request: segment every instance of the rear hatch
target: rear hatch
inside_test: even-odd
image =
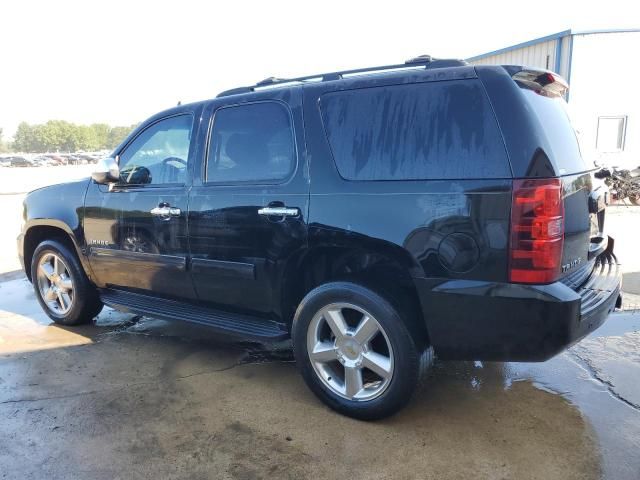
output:
[[[569,88],[566,82],[555,73],[518,67],[504,67],[519,87],[520,99],[524,98],[525,107],[530,148],[525,168],[514,168],[514,177],[519,178],[559,178],[561,187],[563,224],[564,240],[562,244],[562,253],[554,256],[561,259],[558,272],[552,276],[574,287],[581,285],[592,271],[596,257],[607,248],[607,238],[604,234],[606,185],[593,177],[596,166],[582,157],[574,129],[571,124],[564,96]]]
[[[594,164],[585,160],[581,154],[575,132],[571,124],[567,110],[567,105],[563,97],[558,95],[546,95],[532,88],[523,88],[523,93],[529,106],[536,113],[551,149],[548,155],[555,171],[562,179],[564,208],[564,240],[560,273],[560,277],[573,276],[582,272],[588,276],[592,262],[598,254],[606,249],[607,239],[604,233],[606,186],[593,177],[593,173],[596,168]]]

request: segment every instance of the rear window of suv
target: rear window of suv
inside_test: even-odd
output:
[[[559,175],[578,173],[594,169],[595,165],[581,155],[578,141],[568,113],[566,101],[560,97],[550,97],[542,95],[532,90],[523,88],[522,92],[531,108],[536,114],[551,149],[548,155],[554,163]]]
[[[494,114],[479,80],[461,80],[378,87],[326,93],[321,97],[321,108],[324,125],[338,171],[343,178],[350,180],[413,180],[436,179],[503,178],[511,176],[506,150]]]

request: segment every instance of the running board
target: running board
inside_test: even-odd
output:
[[[99,293],[103,303],[117,310],[132,313],[140,314],[167,320],[177,320],[195,323],[207,326],[218,332],[247,340],[269,343],[289,339],[289,334],[284,324],[273,321],[247,315],[219,311],[187,303],[165,299],[113,289],[101,289]]]

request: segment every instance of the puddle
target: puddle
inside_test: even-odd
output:
[[[640,314],[621,313],[610,317],[603,327],[566,352],[544,363],[504,363],[505,384],[522,381],[528,381],[538,388],[561,395],[576,406],[593,427],[602,453],[604,478],[637,480],[640,476],[640,431]]]

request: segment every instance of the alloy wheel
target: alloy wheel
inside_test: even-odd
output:
[[[74,300],[74,290],[73,281],[67,266],[60,256],[54,253],[47,253],[41,257],[38,265],[37,274],[37,282],[39,291],[42,298],[50,311],[57,315],[64,316],[71,310]]]
[[[359,307],[348,303],[338,303],[325,306],[317,312],[310,323],[307,333],[307,349],[310,361],[316,373],[325,386],[338,395],[351,401],[369,401],[381,395],[388,387],[392,379],[394,367],[394,357],[392,347],[386,333],[378,321],[370,313]]]

